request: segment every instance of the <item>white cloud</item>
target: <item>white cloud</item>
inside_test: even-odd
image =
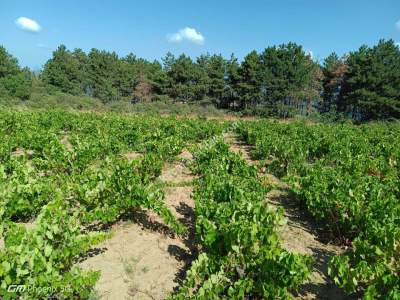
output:
[[[47,49],[50,49],[50,47],[45,44],[41,43],[39,43],[35,45],[39,48]]]
[[[397,47],[399,47],[400,49],[400,42],[396,42],[398,43],[395,43]]]
[[[21,29],[25,31],[33,32],[36,33],[41,31],[41,27],[35,20],[25,17],[20,17],[15,20],[15,24]]]
[[[205,40],[204,36],[199,32],[196,29],[188,27],[183,28],[185,29],[181,29],[176,33],[167,35],[167,38],[169,42],[177,43],[181,42],[185,40],[201,45],[203,45]]]
[[[400,32],[400,20],[398,21],[397,21],[395,25],[398,31],[399,30]]]

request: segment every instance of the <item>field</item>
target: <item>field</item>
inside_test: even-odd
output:
[[[383,299],[400,299],[400,125],[396,123],[375,123],[358,126],[347,124],[307,124],[303,122],[290,122],[186,118],[51,111],[44,112],[3,110],[0,114],[0,234],[0,296],[5,299],[44,299],[51,297],[58,299],[286,299],[292,297],[299,299],[344,299],[348,298]]]

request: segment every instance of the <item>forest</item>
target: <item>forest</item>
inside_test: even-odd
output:
[[[87,53],[80,49],[69,50],[62,44],[56,49],[40,71],[34,72],[28,68],[21,68],[17,60],[4,47],[0,46],[0,104],[6,106],[17,103],[22,103],[56,93],[96,99],[105,104],[125,102],[131,105],[150,102],[201,104],[243,114],[268,117],[289,118],[297,115],[308,116],[318,115],[332,120],[351,119],[360,122],[375,120],[392,120],[400,118],[400,47],[392,40],[380,40],[375,46],[363,46],[342,56],[332,53],[322,61],[317,61],[300,45],[291,42],[277,46],[270,46],[260,52],[251,51],[240,61],[233,53],[228,59],[219,54],[204,54],[194,59],[184,54],[178,56],[168,53],[159,61],[149,61],[132,54],[121,56],[106,50],[92,49]]]

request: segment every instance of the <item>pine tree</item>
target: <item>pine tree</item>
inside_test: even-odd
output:
[[[260,58],[256,51],[253,51],[246,55],[241,65],[239,71],[240,81],[238,87],[240,97],[240,101],[239,108],[245,108],[249,106],[254,106],[261,101],[261,79],[260,75],[261,73],[261,69]]]
[[[17,59],[10,55],[7,51],[3,46],[0,46],[0,78],[7,77],[5,76],[15,75],[19,72],[19,68]]]
[[[342,91],[344,87],[344,79],[348,69],[345,58],[340,59],[336,53],[332,53],[325,59],[322,67],[323,77],[323,102],[321,106],[321,112],[337,111],[341,107],[343,106],[342,99]]]
[[[303,111],[304,103],[308,113],[310,112],[312,103],[320,100],[322,75],[319,65],[312,60],[311,56],[305,53],[301,46],[294,43],[283,44],[283,45],[266,48],[260,56],[261,66],[262,89],[263,93],[262,98],[265,106],[269,106],[274,114],[285,116],[292,113],[293,109]]]
[[[230,58],[226,63],[226,68],[225,85],[224,94],[220,106],[223,108],[228,108],[234,103],[239,101],[239,84],[241,80],[240,71],[240,66],[236,57],[232,54]]]
[[[225,85],[226,67],[227,61],[220,55],[202,55],[197,58],[197,64],[201,74],[202,78],[202,82],[205,86],[206,92],[207,97],[215,104],[219,106],[224,96]]]
[[[41,78],[45,83],[50,84],[60,89],[61,91],[75,95],[81,94],[83,92],[82,87],[82,83],[83,79],[79,61],[64,45],[60,45],[57,50],[53,52],[53,57],[45,64]]]
[[[348,111],[356,118],[364,120],[400,118],[400,50],[392,40],[387,41],[381,40],[377,45],[371,48],[363,46],[357,51],[351,53],[347,59],[348,69],[345,79],[345,88],[343,91],[344,110]]]
[[[169,83],[166,89],[167,94],[175,100],[185,102],[197,101],[203,99],[207,91],[207,72],[197,64],[193,62],[191,58],[183,54],[176,59],[172,56],[168,56],[169,63],[166,67],[166,72],[169,79]]]
[[[32,79],[33,75],[29,69],[25,68],[21,70],[18,64],[17,59],[12,56],[8,53],[4,47],[0,46],[0,95],[6,95],[12,97],[18,98],[22,100],[26,100],[30,97],[32,89]]]
[[[92,49],[87,57],[89,58],[88,65],[88,75],[90,86],[93,91],[93,96],[98,98],[106,102],[114,101],[120,99],[121,95],[120,90],[117,88],[120,83],[119,79],[120,61],[116,53],[114,52],[101,51],[97,49]]]

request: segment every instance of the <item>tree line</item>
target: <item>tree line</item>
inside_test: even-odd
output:
[[[133,102],[166,101],[191,103],[195,102],[210,103],[220,108],[267,116],[290,117],[298,114],[307,115],[317,112],[334,116],[341,115],[364,121],[380,119],[400,119],[400,48],[391,40],[382,40],[372,47],[364,46],[341,57],[334,53],[330,54],[322,63],[316,62],[299,44],[291,43],[269,47],[260,52],[252,51],[240,61],[233,54],[228,60],[219,54],[205,54],[194,59],[184,54],[177,57],[169,53],[160,61],[150,61],[136,57],[133,53],[120,58],[115,52],[93,49],[87,54],[80,49],[69,50],[63,45],[59,46],[36,77],[28,68],[19,68],[17,60],[8,53],[4,47],[0,47],[0,95],[7,95],[24,100],[29,99],[33,79],[37,80],[46,86],[74,95],[84,95],[97,98],[105,103],[122,100]]]

